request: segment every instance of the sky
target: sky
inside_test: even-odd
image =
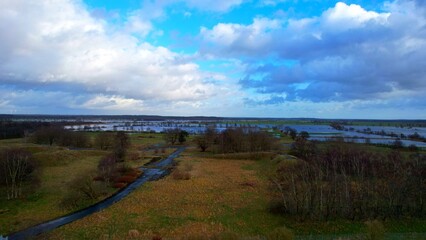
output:
[[[392,119],[426,119],[426,0],[362,0],[342,1],[320,0],[61,0],[0,0],[0,114],[87,114],[246,117]]]

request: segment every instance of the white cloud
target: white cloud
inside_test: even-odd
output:
[[[151,21],[145,20],[140,17],[141,16],[136,15],[132,15],[130,16],[129,16],[125,27],[128,32],[137,34],[141,37],[146,37],[152,30],[153,32],[153,27]]]
[[[13,1],[3,2],[0,12],[0,84],[19,86],[25,85],[37,88],[49,86],[60,91],[77,91],[81,94],[101,93],[106,96],[120,96],[124,99],[132,99],[136,101],[150,99],[161,101],[190,101],[208,98],[216,93],[213,85],[203,83],[203,74],[194,63],[185,61],[182,56],[163,47],[156,47],[146,43],[142,43],[136,38],[125,32],[112,32],[101,19],[94,19],[79,2],[67,0],[47,1]],[[152,28],[138,19],[130,18],[132,30],[145,34]],[[125,105],[125,101],[115,101],[120,105]]]
[[[282,23],[278,20],[273,20],[265,18],[255,18],[252,24],[248,25],[226,23],[220,23],[216,25],[210,30],[204,27],[201,28],[200,34],[203,40],[208,43],[219,46],[226,47],[228,52],[238,51],[238,49],[255,49],[257,50],[264,47],[272,40],[271,32],[280,28]]]
[[[140,100],[132,99],[127,99],[119,96],[115,96],[97,95],[80,105],[74,107],[78,108],[78,107],[86,109],[104,110],[108,111],[112,110],[124,112],[128,112],[135,111],[136,108],[141,113],[144,109],[144,102]]]
[[[375,100],[388,100],[397,96],[403,98],[409,96],[416,98],[418,93],[426,91],[426,33],[424,29],[426,22],[425,11],[413,2],[398,2],[385,4],[386,12],[368,11],[358,5],[348,5],[341,2],[323,12],[320,16],[301,19],[289,19],[285,24],[274,24],[269,29],[270,24],[261,24],[259,28],[255,28],[255,23],[248,25],[228,23],[220,23],[210,29],[203,28],[200,33],[204,41],[204,53],[219,57],[248,58],[249,68],[240,82],[244,89],[254,89],[257,93],[267,95],[260,103],[282,102],[282,98],[275,97],[280,94],[286,95],[286,101],[298,101],[305,100],[317,102],[330,102],[368,99]],[[263,23],[274,23],[275,19],[263,19]],[[305,89],[294,87],[305,83]],[[250,36],[255,36],[256,41],[250,41]]]
[[[357,28],[365,26],[370,21],[375,22],[379,24],[386,24],[387,20],[391,13],[379,13],[372,11],[368,11],[364,9],[359,5],[354,4],[348,5],[342,2],[337,2],[335,7],[330,9],[323,13],[321,21],[325,28],[336,31],[336,30],[340,31],[349,29],[353,28]]]

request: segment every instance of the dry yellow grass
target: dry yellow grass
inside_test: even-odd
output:
[[[252,170],[247,170],[247,165],[258,164],[254,161],[238,160],[199,159],[188,155],[179,160],[179,168],[190,172],[191,176],[190,180],[176,180],[169,176],[164,179],[146,184],[126,198],[105,210],[60,228],[41,237],[52,239],[102,239],[107,237],[111,239],[129,239],[128,232],[135,230],[139,233],[131,238],[144,239],[150,239],[154,236],[161,236],[165,239],[174,239],[195,236],[210,237],[225,231],[231,231],[246,235],[255,235],[264,233],[279,225],[278,221],[265,210],[267,202],[267,181],[259,178],[256,172]]]

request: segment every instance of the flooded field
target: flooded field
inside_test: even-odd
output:
[[[78,131],[117,131],[140,132],[162,132],[167,129],[179,128],[193,134],[203,133],[207,126],[214,126],[219,132],[229,128],[242,127],[256,129],[275,129],[282,130],[286,127],[292,128],[299,132],[305,131],[309,133],[311,140],[325,141],[330,140],[343,139],[349,142],[380,144],[393,144],[396,140],[400,140],[404,146],[414,145],[415,146],[425,148],[426,144],[423,139],[426,137],[426,128],[422,127],[407,127],[385,126],[373,126],[343,125],[343,130],[337,130],[329,125],[319,124],[289,124],[285,125],[278,121],[276,123],[270,122],[266,124],[261,121],[257,122],[235,121],[230,122],[223,120],[212,121],[210,120],[178,120],[156,121],[137,121],[124,119],[122,120],[98,120],[84,124],[67,124],[65,128]],[[418,139],[411,139],[413,135],[418,136]]]

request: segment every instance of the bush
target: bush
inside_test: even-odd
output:
[[[288,213],[288,212],[284,205],[282,201],[274,200],[272,201],[271,201],[268,207],[269,212],[273,214],[279,215],[283,215]]]
[[[408,147],[408,150],[413,152],[417,152],[419,149],[416,145],[412,144],[411,143]]]
[[[345,143],[327,143],[325,147],[317,148],[306,147],[310,142],[299,141],[298,155],[301,159],[293,161],[285,161],[277,165],[275,173],[270,179],[272,188],[276,201],[281,201],[288,211],[288,214],[300,217],[301,222],[306,219],[326,220],[336,218],[342,218],[351,220],[358,219],[368,219],[373,217],[394,218],[417,216],[421,217],[425,215],[424,201],[425,185],[424,177],[426,169],[426,156],[418,154],[413,154],[409,157],[396,150],[384,153],[373,151],[360,145]]]
[[[378,220],[372,220],[374,221],[369,221],[365,222],[367,234],[367,239],[370,240],[379,240],[384,239],[385,231],[385,229],[382,223]]]
[[[173,179],[178,180],[189,180],[191,177],[190,173],[186,171],[183,171],[179,169],[175,169],[172,174]]]
[[[126,172],[125,176],[136,178],[139,176],[140,176],[140,172],[142,171],[133,170],[132,171]]]
[[[112,186],[115,188],[125,188],[123,187],[127,186],[127,184],[122,182],[117,182],[119,183],[116,183]]]
[[[101,159],[98,165],[98,170],[100,177],[101,177],[107,181],[109,181],[117,176],[117,163],[118,159],[115,156],[111,155],[107,155]]]
[[[93,181],[105,181],[105,178],[101,176],[95,176],[93,179]]]
[[[124,176],[118,177],[115,181],[117,184],[118,182],[125,183],[129,183],[127,184],[134,182],[136,179],[136,177],[126,175]]]
[[[114,139],[114,134],[111,132],[101,132],[95,136],[94,143],[95,147],[102,150],[107,150],[112,147]]]
[[[69,183],[68,191],[65,196],[62,200],[60,204],[63,208],[70,210],[76,209],[91,203],[96,200],[100,197],[105,195],[108,193],[107,186],[105,183],[98,181],[93,181],[94,178],[91,173],[88,173],[76,178]]]
[[[128,160],[132,161],[136,161],[140,159],[139,153],[137,152],[130,152],[128,155]]]
[[[292,231],[285,227],[281,227],[275,229],[266,236],[266,239],[271,240],[290,240],[294,239],[294,235]]]

